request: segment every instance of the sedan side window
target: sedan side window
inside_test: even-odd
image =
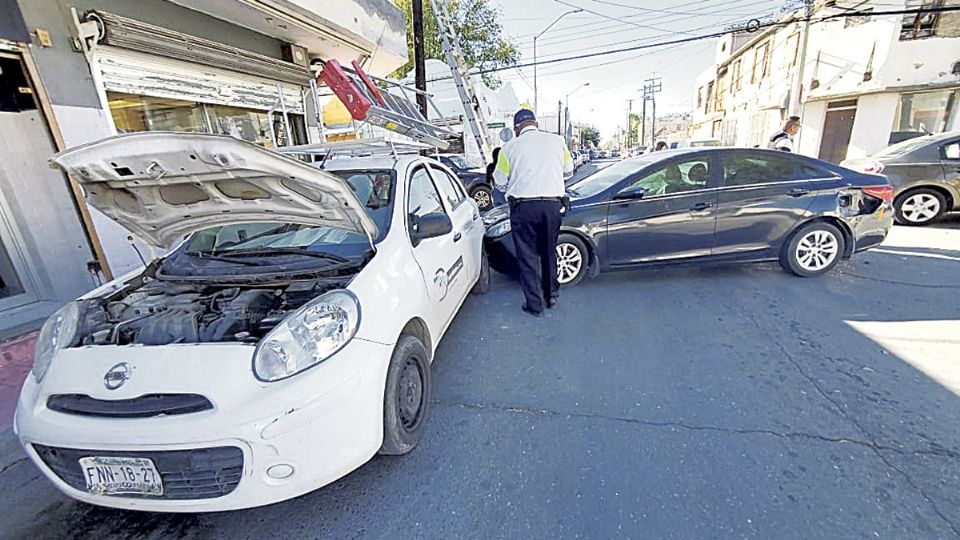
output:
[[[952,160],[960,160],[960,142],[955,142],[945,145],[943,148],[943,154],[945,159]]]
[[[789,159],[778,155],[756,154],[735,154],[723,156],[724,171],[724,186],[741,186],[771,183],[794,180],[796,172],[794,163]]]
[[[425,167],[419,167],[413,174],[410,181],[408,204],[408,228],[415,231],[419,218],[432,213],[445,213],[441,201],[440,195],[433,183]]]
[[[633,191],[643,189],[647,197],[652,196],[674,194],[703,189],[707,187],[709,175],[709,159],[705,157],[670,163],[639,179],[626,189]]]

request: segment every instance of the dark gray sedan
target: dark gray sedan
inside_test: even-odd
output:
[[[787,271],[803,277],[825,274],[842,259],[882,243],[892,225],[892,188],[883,176],[859,173],[807,157],[767,150],[715,148],[695,148],[657,152],[621,161],[569,186],[570,208],[563,216],[557,250],[559,283],[569,286],[596,272],[650,265],[713,261],[744,262],[778,260]],[[486,234],[485,245],[492,268],[509,273],[516,267],[508,206],[499,206],[485,215]]]
[[[947,212],[960,210],[960,132],[950,132],[911,139],[891,146],[868,158],[847,160],[840,165],[858,171],[886,175],[895,189],[894,203],[897,223],[908,225],[925,225],[931,223]]]

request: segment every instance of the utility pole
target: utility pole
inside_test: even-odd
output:
[[[789,116],[799,116],[800,106],[800,95],[802,90],[806,61],[810,29],[810,20],[813,14],[813,0],[804,0],[804,19],[802,27],[802,42],[800,45],[799,58],[794,71],[790,93]]]
[[[633,99],[628,99],[628,108],[626,128],[625,139],[625,147],[629,148],[631,140],[631,125],[632,107]]]
[[[642,114],[640,122],[641,131],[641,135],[640,140],[642,144],[645,144],[646,138],[646,109],[647,99],[642,99]]]
[[[656,144],[656,106],[655,95],[662,90],[661,78],[649,78],[644,81],[643,92],[644,105],[647,100],[651,101],[651,149],[655,148]]]
[[[558,129],[557,134],[562,136],[561,129],[562,131],[562,125],[561,118],[563,110],[562,111],[563,106],[563,102],[559,100],[558,101],[558,115],[557,119],[558,125]]]
[[[415,85],[417,89],[426,92],[425,54],[423,16],[423,4],[422,0],[412,0],[412,8],[414,43]],[[417,93],[416,99],[421,112],[425,118],[428,118],[427,100],[425,95]]]

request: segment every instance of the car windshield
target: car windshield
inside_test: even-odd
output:
[[[873,157],[877,157],[894,158],[903,156],[912,152],[931,143],[930,138],[926,136],[913,138],[890,146],[876,153]]]
[[[647,155],[626,159],[603,169],[569,186],[567,191],[575,198],[586,198],[597,194],[609,188],[630,175],[655,162],[658,158]]]
[[[316,226],[284,222],[250,222],[212,227],[193,234],[182,247],[165,262],[164,270],[172,274],[182,274],[177,270],[185,260],[203,259],[244,266],[262,266],[267,265],[251,261],[258,258],[280,255],[287,257],[300,255],[308,263],[310,259],[327,258],[336,262],[365,253],[369,250],[369,241],[364,233],[326,226]],[[365,170],[361,171],[329,171],[347,182],[378,229],[381,240],[388,229],[393,201],[393,174],[391,170]]]
[[[458,155],[449,155],[448,158],[455,166],[461,169],[471,169],[477,166],[467,161],[465,157]]]

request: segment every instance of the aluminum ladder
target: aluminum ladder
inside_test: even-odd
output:
[[[432,123],[421,113],[418,107],[410,98],[418,94],[426,95],[428,103],[442,119],[442,115],[429,94],[386,79],[375,77],[364,72],[356,61],[352,62],[353,69],[342,67],[336,59],[330,59],[325,62],[318,78],[328,86],[345,106],[355,120],[362,121],[402,135],[440,150],[449,148],[449,140],[455,138],[459,135],[447,126],[439,126]]]
[[[466,67],[466,63],[456,35],[452,18],[445,0],[431,0],[431,2],[441,38],[442,49],[445,55],[446,61],[451,70],[465,114],[464,121],[468,125],[485,163],[492,162],[492,147],[486,131],[487,123]],[[466,136],[466,128],[463,135]]]

